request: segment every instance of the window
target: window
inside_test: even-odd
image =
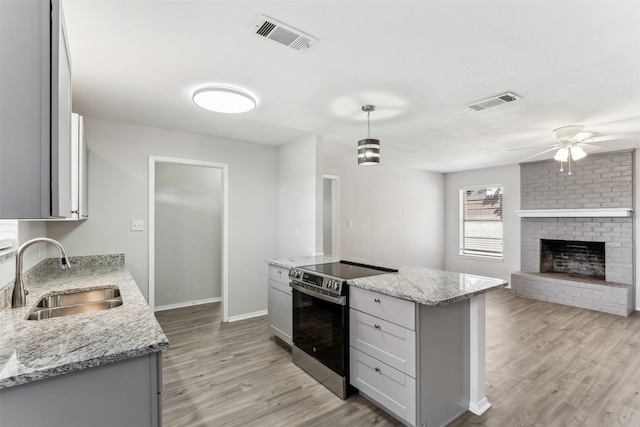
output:
[[[0,261],[1,261],[14,254],[16,248],[17,248],[18,220],[0,220]]]
[[[503,188],[499,185],[468,188],[460,191],[461,230],[460,235],[460,254],[485,257],[502,258],[503,252],[503,233],[502,212]]]

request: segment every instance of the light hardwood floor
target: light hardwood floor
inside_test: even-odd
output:
[[[640,316],[634,314],[627,318],[549,303],[513,297],[508,289],[487,293],[487,311],[486,394],[493,406],[482,416],[466,413],[450,425],[459,426],[640,426]],[[290,362],[288,349],[269,336],[265,317],[226,324],[220,324],[219,303],[156,313],[157,317],[170,341],[170,348],[164,355],[163,426],[398,426],[403,425],[356,394],[343,402]]]

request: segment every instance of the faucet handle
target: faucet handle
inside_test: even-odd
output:
[[[60,268],[62,269],[66,269],[71,268],[71,264],[67,256],[65,255],[60,258]]]

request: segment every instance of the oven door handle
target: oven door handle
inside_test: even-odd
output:
[[[343,296],[339,297],[335,297],[315,292],[307,289],[299,285],[295,282],[291,281],[290,284],[291,287],[296,290],[307,295],[329,302],[341,305],[346,305],[346,298]]]

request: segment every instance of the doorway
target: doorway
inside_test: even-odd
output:
[[[340,245],[339,240],[340,236],[339,229],[339,177],[334,175],[323,175],[323,253],[326,255],[339,256],[339,252]]]
[[[222,321],[228,322],[228,164],[205,162],[185,159],[150,156],[149,162],[149,304],[153,311],[221,301]]]

